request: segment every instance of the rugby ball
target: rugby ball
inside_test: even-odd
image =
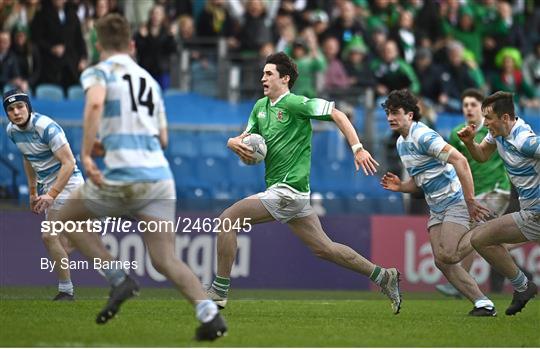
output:
[[[267,147],[264,139],[261,135],[257,134],[250,134],[242,139],[242,143],[247,145],[253,149],[253,156],[255,159],[254,161],[246,164],[250,165],[254,165],[262,162],[265,158],[267,151]]]

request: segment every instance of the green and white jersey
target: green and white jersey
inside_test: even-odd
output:
[[[449,139],[449,143],[467,158],[474,181],[475,195],[486,193],[499,189],[507,191],[510,191],[510,181],[505,169],[504,163],[496,150],[489,159],[483,163],[478,162],[472,158],[472,156],[464,144],[457,135],[457,132],[467,125],[465,123],[461,123],[452,130]],[[488,133],[488,129],[482,125],[477,131],[474,140],[476,143],[480,144]]]
[[[257,101],[250,115],[246,132],[260,134],[265,140],[267,147],[267,154],[265,160],[265,179],[267,187],[280,183],[285,184],[300,192],[305,193],[310,191],[309,181],[311,162],[311,144],[312,132],[311,119],[331,121],[331,114],[334,107],[334,102],[330,102],[323,99],[315,98],[311,99],[288,92],[272,104],[269,98],[265,97]]]

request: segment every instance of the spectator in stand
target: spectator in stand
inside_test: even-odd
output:
[[[327,64],[327,68],[324,74],[324,81],[323,90],[326,94],[333,95],[339,94],[343,96],[351,84],[351,80],[346,71],[338,55],[340,50],[339,41],[334,37],[329,36],[323,41],[323,51]]]
[[[28,39],[28,28],[21,26],[16,26],[13,31],[13,41],[12,50],[17,59],[21,79],[25,82],[27,82],[27,88],[35,89],[38,80],[41,73],[42,66],[41,65],[41,59],[38,48],[30,41]],[[28,91],[23,88],[23,91],[27,92]]]
[[[481,81],[475,81],[474,77],[474,73],[467,63],[464,60],[464,47],[460,42],[454,41],[450,41],[447,46],[448,58],[449,62],[443,68],[443,73],[442,78],[443,82],[444,98],[439,100],[439,101],[446,111],[459,113],[461,109],[461,92],[468,88],[481,88]]]
[[[297,65],[299,75],[292,90],[293,93],[311,98],[316,97],[316,74],[319,72],[323,72],[326,68],[326,62],[324,57],[320,52],[317,40],[312,28],[308,27],[302,32],[301,36],[294,41],[292,48],[292,52],[291,56]]]
[[[400,58],[396,42],[392,40],[388,40],[384,45],[382,59],[375,59],[372,64],[372,68],[377,81],[376,90],[377,96],[383,96],[387,94],[392,90],[409,89],[412,93],[417,94],[420,92],[420,86],[417,78],[411,65],[410,65]]]
[[[211,38],[224,37],[229,39],[229,47],[237,47],[238,44],[235,39],[232,39],[236,31],[235,24],[230,15],[225,5],[225,0],[207,0],[204,8],[200,14],[197,21],[197,35],[202,38]]]
[[[370,68],[370,63],[368,59],[368,49],[361,37],[356,36],[344,49],[342,55],[345,69],[351,80],[352,87],[361,88],[370,88],[375,87],[376,81],[372,71]]]
[[[326,37],[328,36],[329,24],[329,18],[326,12],[321,10],[317,10],[312,12],[310,16],[310,22],[320,42]]]
[[[372,28],[380,23],[384,24],[388,28],[392,28],[398,23],[399,17],[399,12],[397,2],[393,2],[386,0],[375,0],[371,6],[371,14],[368,19],[368,28]]]
[[[489,76],[493,75],[498,70],[495,64],[495,56],[503,47],[510,46],[516,47],[521,50],[526,49],[525,38],[525,29],[523,19],[519,17],[514,17],[511,5],[505,1],[493,1],[487,5],[489,6],[479,7],[479,17],[478,21],[481,21],[485,30],[483,41],[483,49],[484,61],[481,66],[485,74]],[[489,21],[481,19],[480,15],[485,14]]]
[[[89,57],[90,65],[93,65],[99,62],[99,52],[96,46],[97,38],[97,34],[94,26],[96,21],[110,12],[110,0],[95,0],[94,15],[86,20],[87,42],[87,49],[89,53]]]
[[[155,4],[155,0],[122,0],[123,5],[122,12],[129,22],[135,29],[148,22],[149,18],[149,14],[152,8]]]
[[[444,94],[442,79],[442,75],[443,71],[439,65],[433,62],[432,53],[429,48],[419,48],[416,53],[414,64],[415,71],[420,83],[420,95],[424,103],[432,106],[447,100],[447,98]]]
[[[170,63],[171,57],[176,51],[176,43],[173,34],[168,25],[164,7],[161,5],[154,5],[150,11],[148,23],[140,27],[138,32],[135,35],[135,43],[138,63],[153,76],[164,90],[170,86]]]
[[[21,1],[15,2],[10,14],[6,19],[3,26],[4,29],[10,31],[17,26],[21,27],[29,27],[32,20],[35,14],[38,10],[40,5],[40,0],[19,0]]]
[[[521,72],[522,60],[521,54],[517,48],[508,47],[501,50],[496,57],[496,65],[499,69],[498,73],[493,75],[491,81],[492,90],[499,91],[514,92],[514,98],[516,103],[521,106],[529,108],[540,108],[540,100],[533,87],[524,80],[522,70]]]
[[[381,23],[370,30],[369,35],[368,45],[371,51],[375,55],[373,56],[382,57],[385,45],[388,40],[388,30],[385,25]]]
[[[21,79],[19,68],[16,56],[11,50],[11,38],[9,32],[5,31],[0,31],[0,91],[4,90],[6,85],[10,87],[10,88],[17,87],[27,90],[29,85]]]
[[[533,87],[535,91],[536,96],[540,96],[540,37],[536,42],[534,46],[533,51],[525,58],[523,66],[523,77],[525,82]]]
[[[328,35],[336,37],[340,42],[340,47],[344,47],[351,41],[354,36],[363,36],[365,33],[364,26],[357,17],[355,5],[350,1],[344,1],[340,8],[340,13],[339,17],[335,19],[328,30]]]
[[[459,17],[457,26],[452,25],[447,21],[443,22],[444,34],[462,43],[464,47],[472,52],[476,61],[481,65],[483,61],[482,48],[483,27],[475,24],[473,10],[468,6],[461,6],[459,9]]]
[[[255,56],[260,48],[263,44],[272,40],[271,22],[266,17],[265,6],[262,0],[249,0],[246,4],[246,11],[243,17],[242,26],[238,38],[240,45],[240,49],[245,53]]]
[[[79,77],[81,72],[87,65],[87,55],[86,44],[83,37],[80,23],[77,15],[71,7],[65,7],[66,0],[52,0],[49,2],[43,2],[43,6],[35,15],[31,25],[31,30],[32,40],[39,48],[43,67],[47,67],[47,69],[42,69],[38,83],[45,83],[56,84],[63,87],[65,91],[70,86],[79,84]]]
[[[416,40],[414,30],[414,18],[412,12],[407,10],[403,10],[400,14],[398,26],[394,27],[389,36],[397,43],[400,50],[401,55],[407,63],[412,64],[414,59],[415,54]]]

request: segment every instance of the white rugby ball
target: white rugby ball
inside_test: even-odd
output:
[[[267,147],[264,139],[261,135],[257,134],[250,134],[242,139],[243,143],[251,147],[254,151],[253,156],[256,159],[252,162],[246,164],[253,165],[262,162],[265,158],[267,151]]]

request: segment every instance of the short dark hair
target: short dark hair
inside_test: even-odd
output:
[[[421,117],[420,112],[418,105],[418,100],[409,90],[405,89],[400,90],[395,90],[391,91],[387,98],[385,102],[381,104],[387,114],[391,111],[401,108],[407,113],[409,112],[413,112],[413,121],[419,121]]]
[[[515,119],[515,115],[514,102],[513,100],[514,94],[510,92],[498,91],[484,99],[481,108],[483,112],[486,109],[491,106],[494,113],[500,118],[502,115],[507,114],[512,118],[510,119]]]
[[[131,34],[130,25],[126,18],[119,14],[114,13],[110,13],[99,19],[96,24],[97,39],[103,49],[105,50],[124,51],[128,49],[131,39]]]
[[[289,90],[290,88],[291,90],[298,76],[298,71],[296,63],[287,55],[283,52],[278,52],[268,56],[266,60],[266,64],[275,64],[280,78],[286,75],[289,75],[290,79],[288,83]]]
[[[483,101],[485,97],[484,93],[480,90],[475,88],[466,88],[461,95],[461,99],[462,103],[463,101],[466,97],[470,97],[474,98],[480,102],[482,102]]]

